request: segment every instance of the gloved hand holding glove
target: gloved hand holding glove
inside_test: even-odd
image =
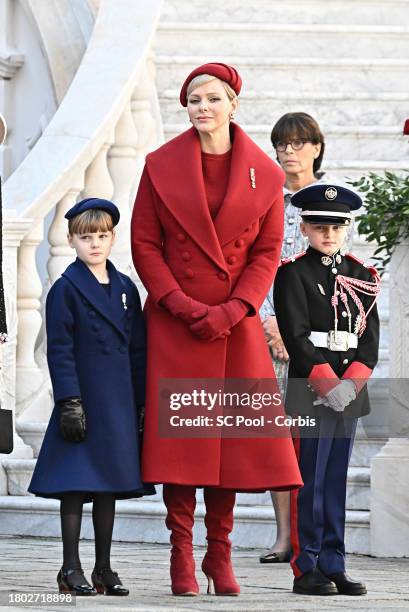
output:
[[[356,399],[357,393],[355,385],[353,381],[348,379],[343,380],[322,398],[318,398],[318,400],[314,401],[314,405],[323,404],[331,408],[336,412],[343,412],[346,406],[348,406],[352,401]]]
[[[60,411],[60,430],[65,440],[73,442],[80,442],[85,439],[86,427],[86,420],[84,410],[83,410],[81,398],[77,397],[62,399],[56,403]]]
[[[204,317],[200,317],[200,311],[193,313],[194,318],[200,318],[200,320],[190,326],[191,331],[203,340],[215,340],[230,333],[230,329],[246,316],[249,307],[239,299],[232,299],[225,303],[213,306],[208,306],[208,312]]]
[[[161,299],[161,304],[174,316],[182,320],[189,325],[206,315],[209,307],[205,304],[189,297],[181,290],[174,290]],[[196,317],[192,317],[192,313],[196,313]]]

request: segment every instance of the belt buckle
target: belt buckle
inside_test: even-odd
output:
[[[332,330],[328,332],[328,336],[327,345],[329,350],[334,351],[348,351],[349,347],[349,332],[345,331],[338,331]]]

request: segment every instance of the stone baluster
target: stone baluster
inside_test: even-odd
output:
[[[34,354],[37,337],[42,324],[41,307],[42,283],[37,271],[36,262],[36,250],[43,238],[43,220],[35,222],[28,234],[22,239],[18,255],[17,294],[18,332],[16,383],[16,414],[18,418],[28,408],[33,397],[42,384],[41,372],[35,360]]]
[[[48,238],[50,246],[50,256],[48,260],[47,266],[50,284],[53,284],[65,269],[75,258],[75,253],[68,244],[67,237],[67,221],[64,217],[65,214],[75,203],[79,194],[83,188],[83,183],[75,187],[72,187],[67,193],[59,202],[56,207],[54,217],[48,233]]]
[[[114,139],[113,130],[111,135],[103,145],[92,162],[90,164],[85,173],[85,187],[81,195],[82,199],[94,197],[104,198],[110,200],[112,197],[114,190],[114,186],[108,169],[107,160],[107,153]]]
[[[148,151],[155,147],[156,139],[156,126],[155,119],[152,113],[152,95],[153,85],[150,71],[147,63],[143,68],[137,85],[132,95],[131,102],[131,106],[133,118],[136,127],[137,135],[135,173],[134,189],[138,186],[143,169],[145,156]]]
[[[136,163],[137,131],[133,120],[130,103],[128,103],[123,111],[115,130],[115,141],[108,154],[108,167],[114,186],[113,200],[120,210],[121,217],[117,229],[116,240],[111,258],[116,266],[125,273],[129,273],[131,264],[130,241],[129,232],[131,216],[131,200],[135,178]]]

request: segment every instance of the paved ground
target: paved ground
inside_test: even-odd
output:
[[[291,612],[364,610],[368,612],[390,610],[409,610],[409,560],[379,559],[351,555],[348,560],[350,574],[366,581],[369,594],[362,597],[335,596],[331,597],[307,597],[295,595],[291,592],[292,577],[289,565],[259,565],[258,559],[259,550],[236,550],[233,555],[236,574],[243,592],[239,598],[207,596],[205,592],[205,579],[201,572],[197,572],[202,594],[195,598],[177,598],[170,595],[168,571],[169,553],[167,546],[162,545],[115,543],[113,547],[113,565],[131,591],[130,597],[124,598],[97,596],[90,598],[77,598],[76,609],[118,610],[190,612],[207,611],[254,612],[258,611]],[[9,603],[10,594],[22,592],[57,592],[55,579],[61,560],[61,543],[57,540],[47,540],[40,538],[0,537],[0,609],[19,610],[68,610],[72,607],[39,605],[27,607]],[[82,563],[89,578],[93,565],[93,547],[91,542],[85,540],[81,543]],[[204,551],[198,547],[195,552],[198,568]]]

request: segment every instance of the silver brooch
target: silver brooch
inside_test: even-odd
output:
[[[124,310],[127,310],[127,298],[126,293],[122,293],[122,302]]]
[[[339,264],[342,262],[342,258],[340,254],[337,254],[335,260],[336,258],[336,263]]]
[[[254,190],[256,187],[255,172],[255,168],[251,168],[249,169],[250,175],[251,186]]]
[[[336,199],[338,194],[336,188],[334,187],[330,187],[326,189],[325,193],[325,197],[326,199],[331,201]]]

